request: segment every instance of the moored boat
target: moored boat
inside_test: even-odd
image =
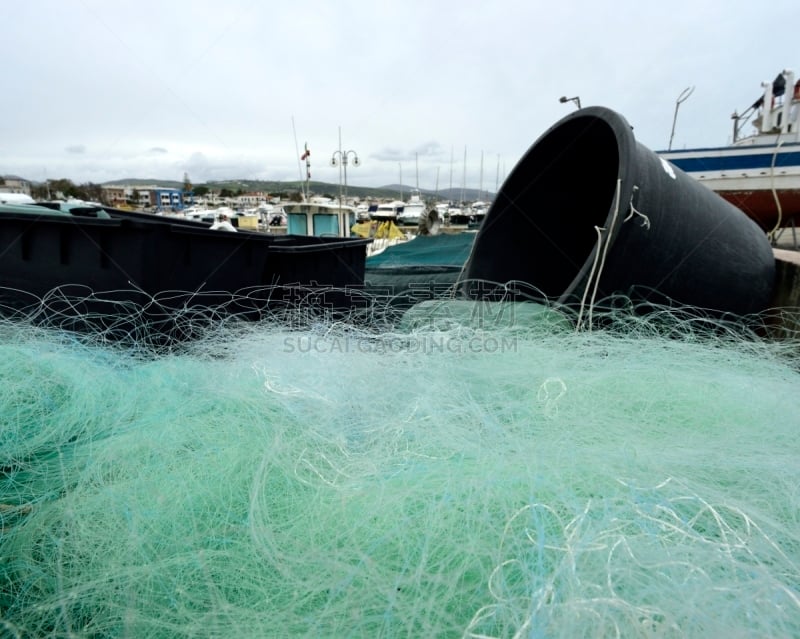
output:
[[[419,189],[415,189],[410,196],[408,201],[403,204],[402,208],[397,215],[397,220],[400,225],[418,225],[421,218],[425,215],[426,206]]]
[[[301,298],[309,300],[309,290],[329,291],[317,301],[326,307],[346,305],[350,298],[343,290],[363,286],[367,240],[360,238],[266,234],[242,229],[235,233],[212,230],[207,223],[88,205],[26,205],[0,205],[0,313],[68,318],[71,325],[93,319],[102,325],[106,316],[119,327],[120,311],[140,322],[166,321],[168,332],[184,328],[169,321],[210,311],[216,317],[231,313],[250,319]]]
[[[740,209],[766,232],[773,232],[783,227],[794,226],[800,219],[800,81],[795,82],[794,72],[784,69],[771,83],[762,83],[764,93],[741,114],[733,113],[734,129],[732,143],[727,146],[678,150],[657,151],[659,156],[669,161]],[[751,135],[743,135],[743,130],[749,122],[756,129]]]
[[[399,217],[403,212],[406,204],[403,200],[394,200],[387,202],[382,202],[370,206],[368,212],[370,219],[380,221],[385,221],[389,220],[393,222],[397,222]]]
[[[301,202],[292,202],[284,205],[283,210],[287,220],[287,233],[291,235],[347,238],[352,235],[351,230],[357,219],[356,209],[351,206],[345,205],[327,198],[315,197]]]
[[[365,251],[366,256],[377,254],[388,246],[407,241],[412,237],[401,231],[395,223],[395,218],[390,217],[364,221],[359,221],[356,208],[324,198],[315,197],[307,201],[290,203],[283,206],[287,219],[287,233],[300,236],[304,235],[311,236],[348,238],[355,237],[362,238],[367,244]]]

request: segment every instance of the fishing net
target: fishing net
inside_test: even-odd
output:
[[[668,310],[644,315],[622,307],[595,316],[589,329],[576,330],[571,314],[543,304],[458,301],[442,295],[399,310],[388,297],[341,315],[285,306],[255,321],[238,321],[235,314],[186,312],[176,323],[194,322],[190,341],[149,341],[135,321],[123,340],[19,315],[0,323],[0,637],[598,637],[797,636],[800,632],[800,466],[799,341],[792,330],[774,338],[767,315],[747,324]]]

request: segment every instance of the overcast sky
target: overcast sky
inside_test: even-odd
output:
[[[329,166],[341,136],[343,151],[355,150],[361,165],[348,167],[347,183],[373,187],[400,181],[420,187],[426,189],[466,186],[494,191],[537,137],[576,106],[559,102],[559,96],[579,97],[583,106],[601,105],[618,111],[631,123],[637,140],[654,151],[668,146],[676,100],[687,87],[695,88],[679,109],[673,148],[724,145],[730,141],[732,111],[746,109],[761,93],[760,82],[772,80],[784,67],[800,72],[800,55],[794,30],[800,21],[798,0],[772,0],[766,3],[735,0],[627,0],[621,1],[451,0],[0,0],[0,53],[4,62],[0,80],[0,172],[36,181],[55,178],[99,182],[130,177],[181,180],[186,172],[194,183],[223,179],[301,180],[299,157],[306,142],[310,150],[312,179],[337,183],[340,169]]]

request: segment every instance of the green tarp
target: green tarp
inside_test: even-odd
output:
[[[442,234],[431,236],[420,235],[410,241],[398,243],[371,257],[366,260],[366,270],[396,270],[412,269],[419,270],[432,269],[436,270],[449,269],[460,270],[468,258],[476,233],[472,232],[462,232],[450,234]]]
[[[453,234],[443,234],[432,236],[418,236],[412,240],[391,246],[366,260],[365,287],[370,291],[392,295],[406,294],[419,295],[425,297],[436,296],[457,282],[463,267],[469,256],[476,234],[475,232],[462,232]]]

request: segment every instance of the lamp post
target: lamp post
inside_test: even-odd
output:
[[[357,167],[361,163],[355,150],[343,150],[341,142],[341,127],[339,127],[339,148],[332,155],[331,162],[331,166],[339,166],[339,182],[340,192],[339,197],[340,207],[342,206],[343,196],[347,197],[347,167],[349,158],[352,158],[352,164]],[[342,193],[342,173],[344,177],[344,193]]]
[[[563,103],[570,102],[570,101],[575,103],[578,109],[581,109],[581,105],[580,98],[577,96],[570,98],[565,97],[567,96],[563,96],[559,98],[559,102]]]
[[[690,96],[694,89],[694,86],[688,87],[681,92],[676,101],[671,132],[669,141],[668,150],[671,150],[679,108],[682,102],[686,100]]]

